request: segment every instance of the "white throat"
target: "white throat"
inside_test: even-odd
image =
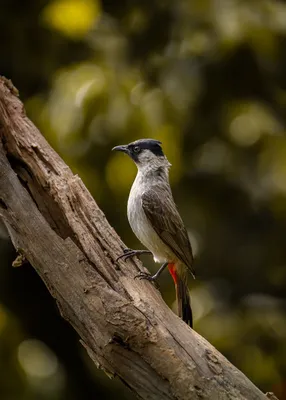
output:
[[[157,157],[145,161],[144,159],[144,162],[140,161],[139,163],[136,163],[138,170],[137,176],[138,175],[145,176],[147,179],[147,177],[158,176],[162,175],[162,177],[165,176],[167,180],[169,176],[169,169],[171,165],[167,159],[166,157]]]

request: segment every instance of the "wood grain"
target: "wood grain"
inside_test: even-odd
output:
[[[62,315],[76,330],[94,363],[110,376],[118,376],[142,399],[198,400],[205,399],[239,399],[256,400],[268,398],[247,377],[230,363],[208,342],[185,324],[166,306],[159,292],[150,282],[132,279],[137,273],[144,270],[140,261],[114,262],[125,246],[110,225],[79,177],[75,175],[52,148],[25,114],[23,105],[17,96],[17,92],[9,80],[0,78],[0,214],[8,230],[14,246],[34,267],[55,299]]]

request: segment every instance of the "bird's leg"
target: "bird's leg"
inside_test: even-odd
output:
[[[134,277],[134,279],[138,278],[139,279],[145,279],[149,281],[156,281],[157,279],[168,265],[168,262],[165,262],[154,275],[151,275],[147,273],[142,272]]]
[[[130,258],[135,256],[139,256],[143,254],[153,254],[148,250],[135,250],[127,248],[123,250],[124,252],[123,254],[119,256],[116,260],[116,262],[122,258],[125,261]]]

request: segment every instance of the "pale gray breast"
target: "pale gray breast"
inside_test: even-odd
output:
[[[128,199],[127,212],[129,222],[132,229],[135,234],[142,244],[153,253],[154,260],[158,262],[170,261],[174,256],[170,248],[165,245],[152,227],[151,223],[148,220],[142,207],[142,195],[144,192],[145,187],[144,183],[140,182],[140,176],[139,179],[136,178],[131,189],[130,194]]]

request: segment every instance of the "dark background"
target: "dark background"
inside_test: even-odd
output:
[[[280,400],[286,398],[286,142],[285,136],[286,82],[286,5],[283,1],[265,0],[175,0],[105,0],[2,0],[0,14],[0,73],[13,81],[30,117],[75,173],[79,174],[110,221],[129,247],[140,247],[127,223],[126,206],[128,192],[136,171],[129,158],[109,152],[113,146],[144,137],[162,140],[165,152],[172,164],[171,181],[175,198],[190,235],[196,258],[197,281],[189,280],[195,319],[195,329],[214,345],[264,391],[274,391]],[[15,269],[11,265],[16,256],[5,230],[0,229],[0,400],[60,400],[133,399],[134,395],[117,379],[111,380],[95,368],[79,343],[79,338],[60,316],[53,300],[30,265]],[[174,306],[174,291],[171,279],[167,273],[160,280],[161,291],[170,308]],[[146,259],[146,265],[155,272],[153,261]]]

